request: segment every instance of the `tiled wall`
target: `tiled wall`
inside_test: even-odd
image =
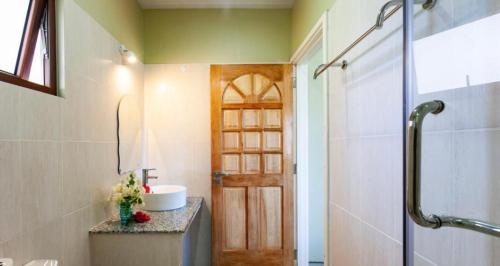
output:
[[[402,13],[398,12],[380,31],[376,31],[346,57],[350,64],[346,71],[335,69],[330,71],[330,151],[331,199],[330,258],[334,265],[402,265],[402,107],[401,103],[402,79]],[[500,214],[498,210],[500,182],[498,177],[499,141],[498,124],[498,83],[422,95],[414,94],[415,104],[434,99],[440,99],[446,102],[446,110],[437,116],[426,117],[423,153],[423,207],[427,212],[444,213],[476,218],[500,223]],[[500,243],[498,239],[459,229],[425,229],[415,226],[415,265],[467,266],[472,265],[500,265]],[[436,7],[431,11],[416,12],[415,35],[419,38],[500,12],[499,0],[439,0]],[[330,25],[329,58],[333,57],[374,23],[378,10],[385,1],[337,0],[329,14]]]
[[[446,106],[445,110],[437,116],[431,115],[425,121],[422,152],[423,156],[422,167],[423,208],[428,212],[480,219],[500,224],[500,193],[500,181],[498,167],[500,143],[499,118],[500,82],[426,94],[419,94],[415,88],[413,92],[415,105],[430,100],[439,99],[445,102]],[[479,266],[500,265],[500,240],[479,233],[458,229],[445,228],[436,231],[415,227],[415,257],[416,265],[428,266],[432,265]],[[500,1],[496,0],[440,0],[432,12],[426,12],[417,16],[415,22],[415,38],[418,39],[469,23],[499,13],[500,9]]]
[[[183,65],[172,64],[168,65],[145,65],[145,110],[146,138],[145,163],[147,167],[159,169],[151,174],[160,176],[158,180],[151,180],[151,184],[173,184],[186,186],[188,195],[197,196],[203,196],[209,208],[211,204],[211,155],[210,104],[210,66],[206,64],[193,64]]]
[[[116,151],[116,109],[120,98],[125,91],[142,98],[143,78],[143,68],[141,64],[127,67],[121,65],[117,41],[83,11],[71,0],[58,1],[60,13],[60,41],[61,77],[60,86],[63,98],[48,95],[0,82],[0,194],[0,255],[14,258],[17,266],[33,259],[42,258],[58,259],[64,265],[76,266],[89,265],[88,228],[108,216],[110,209],[106,201],[110,187],[118,181]]]
[[[402,48],[402,34],[399,26],[402,21],[401,12],[388,21],[382,30],[375,32],[345,57],[349,64],[346,70],[335,68],[329,71],[330,83],[329,87],[330,123],[330,217],[330,263],[334,265],[402,265],[402,140]],[[329,42],[328,57],[333,58],[366,30],[374,24],[379,9],[387,1],[337,0],[329,12]]]

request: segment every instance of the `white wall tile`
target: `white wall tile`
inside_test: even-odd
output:
[[[61,150],[61,144],[54,142],[21,142],[21,159],[22,157],[21,167],[22,193],[18,196],[22,206],[22,218],[23,232],[29,232],[43,225],[59,218],[62,214],[62,188],[61,175],[59,169]]]
[[[330,79],[330,175],[331,183],[330,208],[333,227],[330,237],[331,249],[330,254],[333,265],[401,265],[402,261],[402,171],[402,109],[401,46],[401,16],[396,16],[387,22],[383,30],[377,31],[344,57],[349,63],[347,70],[333,69],[329,71]],[[328,57],[333,58],[356,38],[375,23],[377,12],[386,1],[359,1],[337,0],[329,11],[329,24],[330,24]]]
[[[92,156],[90,160],[90,170],[89,168],[90,178],[91,202],[95,204],[104,202],[108,200],[110,192],[110,188],[117,184],[120,179],[117,168],[116,143],[92,143],[90,148]]]
[[[497,107],[498,91],[498,84],[488,84],[423,95],[415,95],[416,103],[436,99],[444,100],[446,106],[445,111],[436,116],[429,115],[425,123],[425,131],[434,133],[424,134],[423,163],[423,190],[424,212],[429,213],[443,214],[480,219],[500,224],[497,207],[500,198],[496,195],[500,184],[496,177],[497,169],[496,159],[499,155],[496,149],[500,141],[497,130],[499,124]],[[424,262],[433,265],[497,265],[500,261],[496,255],[495,238],[467,230],[445,228],[437,230],[426,229],[416,226],[415,231],[416,250]],[[415,22],[417,28],[416,37],[420,38],[480,19],[500,11],[499,1],[481,0],[468,1],[460,0],[441,0],[432,11],[419,14]]]
[[[91,225],[90,220],[90,212],[88,208],[85,208],[70,214],[63,217],[63,254],[62,263],[63,265],[84,266],[90,265],[90,257],[89,244],[88,229]]]
[[[402,246],[400,242],[395,241],[373,227],[369,226],[351,214],[330,203],[331,212],[333,216],[331,220],[333,224],[333,229],[330,236],[335,244],[330,246],[330,260],[333,265],[401,265],[402,261]]]
[[[0,213],[2,218],[0,218],[0,243],[4,242],[13,238],[21,233],[21,205],[19,199],[22,194],[22,179],[20,171],[21,156],[20,143],[12,141],[13,142],[0,142],[0,203]]]
[[[90,204],[90,172],[92,165],[90,164],[92,156],[95,155],[91,153],[90,146],[91,144],[83,142],[66,142],[62,144],[62,186],[64,202],[63,203],[63,214],[68,214],[84,207]]]
[[[414,253],[414,266],[436,266],[436,264],[435,264],[424,257],[418,254],[419,253]]]
[[[20,138],[26,140],[59,140],[60,138],[61,130],[60,103],[62,99],[58,97],[34,91],[24,89],[20,92],[19,99],[19,105],[18,110],[19,114]]]
[[[160,176],[158,180],[152,180],[150,184],[177,184],[186,186],[189,196],[203,196],[209,207],[211,202],[211,173],[210,88],[210,70],[209,65],[199,64],[192,64],[188,65],[148,65],[145,69],[145,118],[147,131],[146,158],[146,166],[159,169],[151,174]]]
[[[402,242],[402,225],[401,221],[402,199],[401,197],[403,189],[401,176],[402,170],[401,137],[374,138],[368,138],[360,140],[360,145],[362,148],[362,157],[357,167],[362,168],[362,176],[358,184],[352,184],[360,188],[360,195],[358,200],[360,201],[360,211],[358,215],[365,221],[391,237]]]
[[[457,106],[453,110],[456,123],[455,124],[455,129],[459,130],[464,129],[489,128],[496,128],[500,126],[500,109],[497,107],[500,100],[500,84],[494,83],[495,84],[490,84],[472,87],[468,87],[454,90],[455,96],[455,101],[450,104]]]
[[[392,64],[388,63],[374,70],[355,76],[355,80],[348,83],[346,87],[347,115],[347,124],[348,136],[387,135],[391,135],[400,134],[402,114],[401,109],[401,85],[394,82],[393,73],[394,68]]]
[[[0,121],[2,122],[2,126],[0,128],[0,139],[4,140],[8,139],[11,140],[15,139],[19,139],[19,118],[18,114],[19,98],[19,88],[15,86],[8,84],[4,83],[0,83]]]
[[[53,259],[61,261],[63,244],[62,239],[62,221],[55,221],[43,225],[43,226],[28,233],[20,235],[14,239],[4,243],[3,247],[5,256],[13,259],[16,266],[23,265],[35,259]]]
[[[143,65],[125,66],[121,65],[117,41],[75,3],[71,0],[58,1],[63,13],[59,20],[61,24],[60,56],[62,69],[60,77],[61,97],[56,97],[0,82],[0,171],[0,212],[10,219],[0,219],[0,255],[14,258],[17,266],[34,259],[57,259],[64,265],[88,265],[88,228],[113,214],[114,207],[107,202],[110,188],[120,180],[117,171],[116,110],[120,97],[125,93],[137,95],[142,103],[143,91]]]

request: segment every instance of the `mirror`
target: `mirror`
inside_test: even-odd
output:
[[[142,131],[142,114],[138,100],[136,97],[129,95],[125,95],[120,101],[118,108],[117,118],[118,158],[118,173],[122,175],[135,170],[141,168],[141,153]]]

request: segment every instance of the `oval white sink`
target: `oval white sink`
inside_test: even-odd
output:
[[[185,186],[167,185],[161,185],[159,186],[150,186],[150,193],[146,193],[144,197],[145,205],[144,209],[148,211],[165,211],[177,209],[186,206],[186,194],[187,190]]]

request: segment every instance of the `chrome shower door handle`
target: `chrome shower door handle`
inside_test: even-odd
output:
[[[424,103],[416,107],[411,114],[409,120],[407,130],[407,187],[406,191],[407,195],[407,208],[410,216],[416,224],[424,227],[436,229],[440,228],[444,226],[461,228],[475,231],[498,237],[500,237],[500,225],[496,225],[478,220],[455,217],[451,216],[425,215],[421,206],[421,161],[422,127],[425,116],[430,113],[437,114],[441,113],[445,109],[445,104],[441,101],[436,100]]]
[[[429,113],[437,114],[444,110],[444,103],[440,101],[431,101],[417,106],[411,114],[409,119],[407,133],[407,208],[411,218],[418,224],[424,227],[436,228],[440,227],[439,219],[432,215],[428,216],[424,215],[421,206],[421,157],[422,127],[425,116]]]

